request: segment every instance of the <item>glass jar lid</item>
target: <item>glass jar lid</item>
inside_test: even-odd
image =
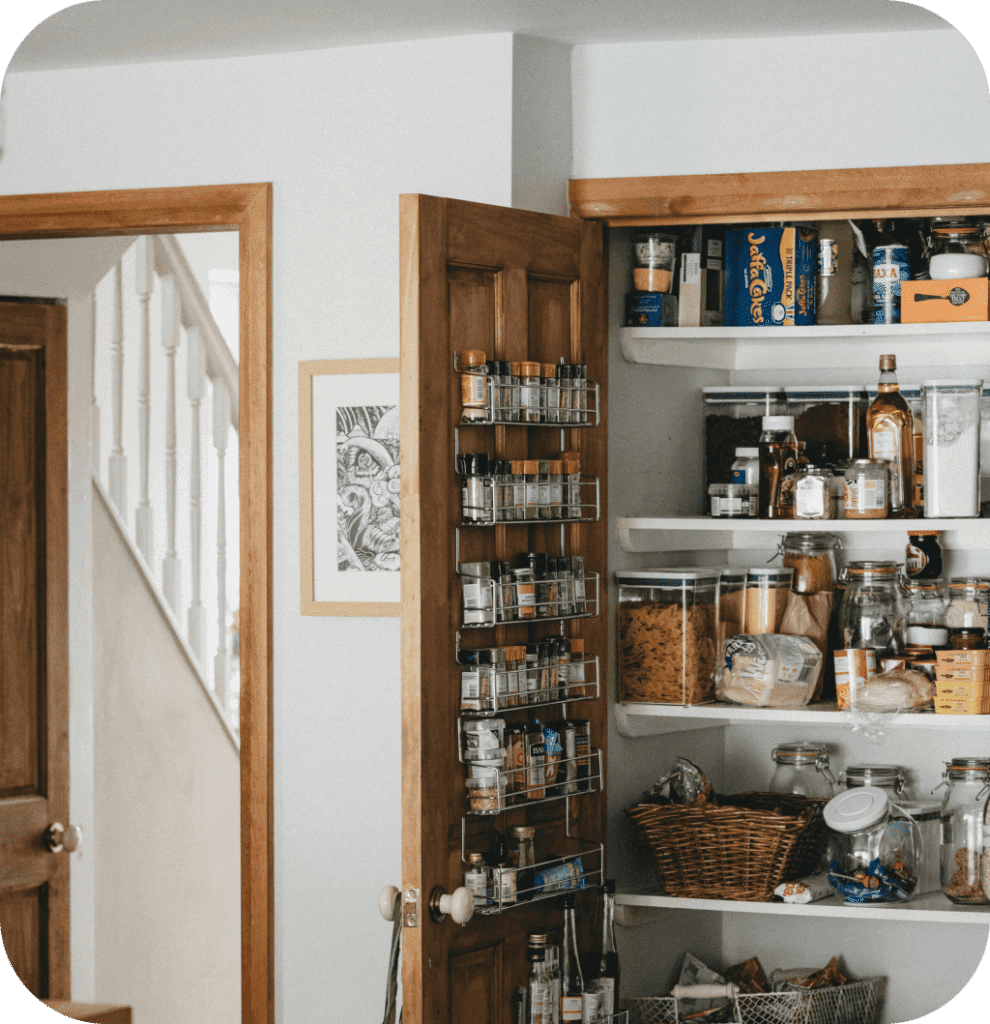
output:
[[[782,551],[799,552],[820,552],[842,548],[841,540],[836,534],[828,532],[793,532],[782,535],[781,545]]]
[[[899,792],[903,789],[907,778],[902,767],[894,765],[868,765],[853,765],[846,768],[844,775],[845,782],[848,787],[875,787],[892,788]]]
[[[847,568],[847,579],[859,578],[866,579],[895,579],[899,572],[899,564],[891,561],[870,561],[858,561],[850,563]]]
[[[773,749],[771,757],[775,763],[796,767],[818,765],[828,768],[829,762],[827,749],[824,745],[805,742],[781,744]]]
[[[946,770],[949,778],[956,781],[977,781],[986,780],[990,769],[990,758],[986,757],[964,758],[954,758],[946,763]]]
[[[888,812],[889,800],[887,793],[883,789],[872,786],[864,786],[851,790],[847,790],[830,800],[824,808],[824,817],[826,825],[834,831],[842,833],[853,833],[868,829],[882,821]]]
[[[962,591],[970,589],[987,592],[990,591],[990,582],[985,579],[970,577],[952,577],[949,582],[949,591],[958,590]]]

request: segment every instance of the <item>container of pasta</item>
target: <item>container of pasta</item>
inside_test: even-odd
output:
[[[690,705],[711,702],[714,698],[713,672],[717,655],[717,593],[719,569],[711,567],[695,568],[660,568],[616,573],[618,627],[619,695],[622,702]]]

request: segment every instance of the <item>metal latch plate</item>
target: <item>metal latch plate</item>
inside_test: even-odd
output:
[[[403,923],[405,927],[418,927],[419,923],[420,907],[420,891],[416,888],[403,888]]]

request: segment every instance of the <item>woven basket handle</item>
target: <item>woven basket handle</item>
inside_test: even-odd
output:
[[[685,986],[677,985],[672,989],[671,994],[677,1002],[684,999],[734,998],[738,993],[737,985],[731,984],[717,985],[712,984],[706,985]]]

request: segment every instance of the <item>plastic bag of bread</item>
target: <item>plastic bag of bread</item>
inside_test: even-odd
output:
[[[723,667],[718,689],[720,699],[751,706],[792,708],[807,705],[812,698],[822,666],[823,655],[814,642],[807,637],[776,634],[735,635],[726,640],[723,649]]]
[[[857,689],[852,696],[852,711],[873,713],[890,713],[902,711],[917,711],[932,707],[936,691],[935,684],[922,673],[905,669],[896,669],[869,677],[863,686]]]

